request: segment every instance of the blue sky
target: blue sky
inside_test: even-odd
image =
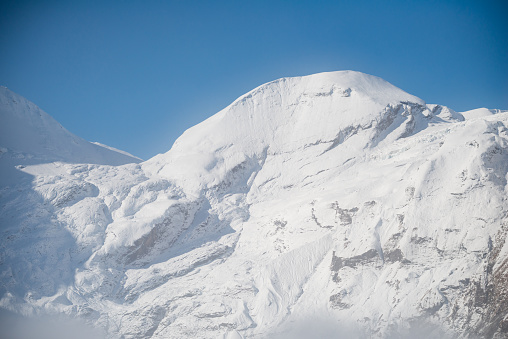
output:
[[[259,1],[3,1],[0,8],[0,83],[37,104],[72,132],[90,141],[98,141],[127,151],[146,159],[169,150],[175,139],[187,129],[217,112],[242,94],[261,84],[278,78],[338,70],[355,70],[378,76],[430,103],[440,103],[459,111],[482,107],[508,109],[508,5],[501,1]]]

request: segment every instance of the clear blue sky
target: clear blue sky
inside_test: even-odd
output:
[[[482,107],[508,109],[508,6],[506,1],[275,1],[4,1],[0,5],[0,83],[37,104],[72,132],[90,141],[98,141],[130,152],[145,159],[168,150],[176,138],[188,128],[217,112],[242,94],[263,83],[282,77],[338,70],[355,70],[379,76],[429,103],[440,103],[459,111]]]

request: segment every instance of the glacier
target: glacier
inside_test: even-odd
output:
[[[31,102],[4,88],[0,88],[0,168],[2,175],[0,182],[0,309],[29,318],[40,316],[75,318],[103,331],[107,338],[306,338],[313,337],[366,338],[433,337],[508,338],[508,205],[506,199],[508,164],[508,111],[480,109],[459,113],[443,105],[428,104],[379,78],[358,72],[343,71],[275,80],[246,93],[223,110],[185,132],[168,152],[143,161],[126,153],[74,136]]]

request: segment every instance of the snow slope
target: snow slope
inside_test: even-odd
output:
[[[7,185],[20,179],[14,166],[22,166],[45,163],[51,163],[57,161],[69,163],[82,163],[112,165],[118,165],[135,162],[139,162],[142,160],[124,152],[116,150],[104,145],[87,142],[69,132],[50,116],[31,102],[0,85],[0,167],[2,171],[2,178],[0,184]]]
[[[506,110],[493,109],[481,108],[477,108],[479,109],[468,110],[470,111],[461,112],[462,115],[467,119],[471,119],[484,117],[495,114],[503,113],[507,113],[508,111]]]
[[[440,105],[430,105],[374,76],[349,71],[275,80],[248,92],[219,113],[185,132],[168,152],[139,164],[119,166],[61,163],[27,165],[22,171],[34,177],[30,183],[1,190],[0,308],[26,315],[42,314],[75,316],[105,330],[110,338],[192,338],[399,337],[506,337],[508,329],[508,248],[506,244],[508,113],[469,116]]]

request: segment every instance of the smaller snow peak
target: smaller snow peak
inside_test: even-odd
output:
[[[97,145],[84,140],[68,131],[54,119],[33,103],[3,86],[0,86],[0,118],[2,122],[0,126],[0,147],[11,150],[13,154],[24,154],[23,160],[16,156],[12,159],[15,163],[25,165],[58,161],[73,163],[89,163],[111,165],[121,165],[140,161],[141,160],[123,152],[101,145]]]
[[[448,122],[457,122],[464,121],[465,119],[463,115],[446,106],[431,104],[427,105],[428,110],[429,109],[431,113],[431,117],[436,117]]]
[[[483,107],[484,108],[479,108],[467,111],[466,111],[459,113],[464,116],[466,120],[487,117],[496,114],[508,113],[508,110],[492,109],[485,108]]]

